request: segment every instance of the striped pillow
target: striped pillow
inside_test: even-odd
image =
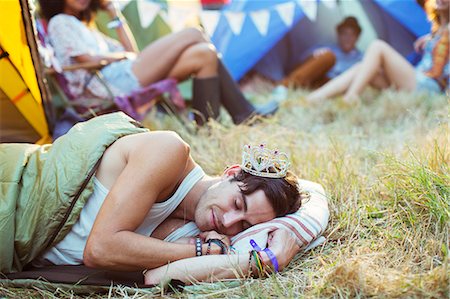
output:
[[[279,228],[283,228],[289,230],[296,239],[301,248],[306,249],[311,249],[309,245],[319,237],[324,231],[328,223],[329,216],[328,201],[324,190],[322,186],[313,182],[305,180],[298,180],[304,191],[309,191],[311,195],[310,199],[303,203],[300,209],[296,212],[283,217],[279,217],[267,222],[255,225],[231,238],[233,247],[238,251],[250,251],[252,248],[248,240],[253,239],[262,247],[266,246],[269,233]],[[324,237],[319,240],[323,241]],[[318,245],[316,241],[315,245]]]
[[[253,226],[231,238],[233,247],[238,251],[246,252],[252,249],[249,243],[249,239],[254,239],[260,246],[265,247],[269,233],[279,228],[284,228],[290,231],[296,238],[299,245],[305,250],[311,249],[325,240],[321,235],[327,226],[329,217],[328,202],[325,192],[322,186],[316,183],[305,180],[298,180],[304,191],[309,191],[311,195],[310,199],[303,203],[300,209],[296,212],[287,216],[276,218],[270,221]],[[190,237],[198,235],[200,232],[194,222],[190,222],[178,229],[165,238],[165,241],[174,242],[182,237]]]

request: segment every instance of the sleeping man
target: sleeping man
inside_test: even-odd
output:
[[[282,270],[299,251],[322,232],[327,222],[328,211],[325,206],[326,220],[319,223],[312,217],[303,223],[292,215],[278,220],[274,218],[297,212],[309,193],[303,189],[295,175],[288,170],[289,162],[286,154],[259,146],[244,146],[242,164],[228,167],[220,178],[206,175],[190,156],[188,145],[173,132],[149,132],[121,112],[95,118],[77,125],[66,135],[49,145],[0,144],[0,157],[7,170],[0,176],[8,202],[15,201],[15,205],[8,205],[11,211],[3,210],[1,239],[9,241],[0,246],[2,272],[6,273],[19,271],[30,262],[33,266],[58,265],[85,265],[89,267],[125,271],[149,270],[146,274],[146,284],[158,283],[165,275],[185,281],[190,279],[229,278],[265,270],[256,265],[264,265],[270,270]],[[238,245],[240,241],[235,238],[236,254],[229,254],[230,238],[251,227],[272,220],[272,224],[259,229],[255,234],[263,232],[265,239],[258,239],[260,249],[253,239],[250,249]],[[7,230],[12,216],[16,225],[15,230]],[[193,262],[195,266],[190,273],[185,271]],[[241,242],[249,237],[241,234]],[[186,225],[193,228],[186,234]],[[308,236],[302,236],[302,229]],[[175,237],[177,233],[185,238]],[[164,266],[170,262],[173,267]]]

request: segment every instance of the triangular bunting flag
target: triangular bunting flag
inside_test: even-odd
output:
[[[185,9],[173,6],[168,7],[168,15],[169,23],[171,27],[173,32],[176,32],[184,28],[186,24],[187,19],[191,18],[190,17],[190,12]]]
[[[142,28],[146,28],[152,23],[156,16],[161,10],[161,6],[158,4],[152,2],[144,1],[137,1],[137,7]]]
[[[131,0],[114,0],[115,4],[118,6],[121,11],[129,4],[130,1],[131,3]]]
[[[250,12],[250,16],[257,29],[260,33],[262,36],[266,36],[268,31],[269,24],[270,18],[270,11],[266,10],[260,10],[256,11]]]
[[[242,12],[226,11],[225,10],[224,14],[229,24],[232,31],[235,35],[239,35],[241,32],[245,18],[245,13]]]
[[[321,0],[321,1],[326,7],[330,9],[334,9],[337,5],[337,0]]]
[[[201,22],[207,33],[210,37],[212,37],[214,33],[218,23],[221,15],[219,11],[209,10],[203,10],[205,11],[201,11],[200,16]]]
[[[291,2],[287,2],[287,3],[280,4],[275,6],[276,10],[287,27],[291,27],[293,22],[295,11],[295,3]]]
[[[159,15],[163,20],[166,24],[170,26],[170,21],[167,11],[163,9],[162,9],[159,11]]]
[[[315,0],[297,0],[298,4],[300,5],[302,9],[305,14],[310,20],[315,21],[317,17],[317,9],[318,11],[317,1]]]

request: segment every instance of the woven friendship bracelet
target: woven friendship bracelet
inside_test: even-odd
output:
[[[223,254],[227,253],[227,247],[224,242],[219,239],[210,239],[209,238],[208,243],[213,243],[220,247],[221,249],[221,254]]]
[[[277,259],[275,255],[269,248],[264,248],[266,249],[262,250],[256,242],[252,239],[249,240],[251,241],[249,241],[251,245],[256,251],[261,252],[259,251],[264,251],[266,253],[270,260],[274,268],[275,272],[277,272],[279,271],[279,267]]]
[[[259,256],[257,251],[255,250],[252,251],[252,252],[255,260],[258,271],[259,276],[261,277],[263,273],[263,267]]]
[[[252,267],[251,263],[253,255],[253,250],[251,251],[249,251],[248,269],[248,277],[249,279],[252,275],[253,274]]]
[[[211,243],[212,242],[208,241],[207,252],[206,250],[206,255],[209,255],[211,250]]]

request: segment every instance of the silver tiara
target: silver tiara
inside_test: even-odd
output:
[[[242,161],[241,168],[246,172],[256,176],[271,178],[281,178],[285,177],[287,172],[290,165],[289,159],[286,153],[275,150],[271,150],[266,148],[264,144],[261,144],[256,146],[252,145],[244,145],[242,155]]]

